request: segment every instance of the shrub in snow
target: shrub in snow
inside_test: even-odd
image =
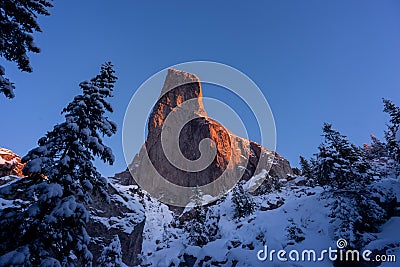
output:
[[[303,241],[305,238],[305,236],[301,228],[292,221],[291,222],[287,227],[286,229],[287,231],[287,237],[290,239],[288,240],[292,240],[297,243]]]
[[[260,187],[261,187],[260,190],[263,194],[268,193],[269,193],[280,190],[282,185],[278,177],[274,177],[269,175],[270,174],[266,174],[266,178]]]
[[[80,83],[83,93],[75,97],[63,111],[65,122],[57,125],[38,142],[38,147],[30,151],[22,160],[27,163],[23,172],[30,176],[31,184],[26,191],[32,198],[32,204],[27,208],[9,211],[0,211],[0,229],[2,234],[1,239],[6,238],[15,241],[1,247],[0,256],[0,266],[4,262],[7,252],[12,253],[23,247],[29,252],[25,259],[26,264],[40,265],[51,262],[68,266],[90,266],[92,261],[92,255],[88,248],[90,238],[84,228],[90,215],[84,205],[90,203],[92,191],[102,194],[107,199],[108,195],[106,190],[107,182],[98,172],[93,163],[96,156],[112,165],[114,159],[111,149],[103,144],[102,136],[110,136],[116,132],[116,125],[105,116],[106,112],[112,112],[112,107],[105,99],[111,97],[116,79],[113,68],[111,63],[104,63],[101,68],[100,74],[90,80]],[[8,232],[11,228],[19,231]]]
[[[250,195],[247,191],[244,190],[243,186],[239,181],[232,190],[232,202],[234,210],[234,218],[240,218],[248,216],[254,212],[254,208],[255,204]]]
[[[34,42],[32,34],[34,31],[41,32],[37,19],[37,15],[50,15],[47,9],[52,6],[51,2],[44,0],[39,1],[29,0],[24,1],[0,1],[0,15],[1,34],[0,57],[12,62],[17,63],[19,70],[27,72],[32,72],[32,68],[26,52],[40,53],[40,49]],[[8,78],[4,77],[5,73],[4,67],[0,65],[0,93],[2,93],[9,98],[14,98],[14,85]]]
[[[121,244],[118,235],[115,235],[108,246],[104,248],[100,257],[98,260],[98,266],[103,267],[119,267],[126,266],[122,261],[122,255]]]

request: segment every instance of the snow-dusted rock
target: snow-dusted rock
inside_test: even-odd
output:
[[[0,148],[0,177],[11,175],[14,175],[22,177],[23,176],[22,171],[24,164],[21,163],[21,158],[10,150],[4,148]]]

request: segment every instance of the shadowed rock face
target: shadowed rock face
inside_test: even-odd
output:
[[[91,216],[86,228],[91,240],[89,248],[93,254],[94,261],[93,262],[93,266],[98,266],[97,260],[101,255],[104,246],[108,246],[114,235],[118,235],[123,253],[123,262],[129,266],[136,266],[140,264],[140,260],[138,256],[141,252],[142,248],[143,234],[143,230],[145,222],[143,212],[143,210],[133,210],[128,208],[124,203],[126,196],[117,190],[110,184],[108,188],[108,192],[111,197],[111,203],[106,203],[102,197],[98,195],[94,195],[90,207],[87,207],[90,211]],[[129,225],[128,230],[120,226],[125,225]],[[118,218],[119,223],[117,223],[111,218]]]
[[[179,148],[182,156],[192,161],[200,158],[201,154],[198,147],[201,141],[207,138],[215,142],[208,145],[215,147],[217,151],[213,161],[203,170],[196,172],[189,172],[176,167],[170,162],[163,151],[162,143],[160,139],[160,133],[156,129],[151,137],[147,139],[145,146],[152,164],[155,168],[164,178],[173,183],[182,186],[188,186],[192,187],[205,185],[217,179],[228,167],[233,167],[228,163],[231,156],[231,146],[229,133],[220,124],[213,120],[203,117],[192,120],[184,126],[179,137]],[[143,168],[138,171],[146,171]],[[139,175],[144,176],[143,172]]]
[[[229,182],[237,177],[246,180],[265,169],[270,170],[269,175],[282,179],[293,174],[289,162],[275,152],[269,151],[252,141],[236,136],[218,122],[208,117],[202,102],[201,84],[198,77],[189,73],[172,69],[169,69],[160,97],[155,105],[149,118],[147,139],[144,145],[129,167],[135,178],[135,181],[127,171],[116,175],[126,184],[132,184],[138,181],[141,185],[148,182],[152,188],[160,186],[151,179],[156,172],[173,184],[192,187],[205,185],[214,181],[224,173],[224,178],[229,186],[233,183]],[[189,166],[198,165],[195,172]],[[216,188],[217,193],[224,188]]]

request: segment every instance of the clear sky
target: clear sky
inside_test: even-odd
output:
[[[63,119],[60,112],[75,95],[80,93],[78,83],[97,74],[100,66],[104,61],[111,60],[115,65],[119,78],[112,103],[116,112],[111,116],[121,129],[125,110],[133,93],[151,75],[169,66],[188,61],[205,60],[220,62],[234,67],[247,74],[262,90],[272,109],[277,129],[277,151],[297,166],[299,155],[312,156],[321,140],[320,135],[323,122],[330,122],[353,142],[359,145],[369,141],[370,132],[382,138],[387,117],[382,111],[382,97],[391,99],[400,105],[400,1],[395,1],[246,1],[88,1],[56,1],[51,16],[38,19],[44,33],[35,34],[36,42],[42,49],[42,53],[29,55],[35,72],[29,74],[19,72],[14,64],[1,62],[6,68],[6,76],[16,83],[16,98],[10,101],[0,96],[0,109],[2,116],[0,131],[0,146],[8,148],[22,155],[35,146],[38,139]],[[99,164],[100,171],[107,176],[126,168],[122,151],[120,130],[117,135],[105,141],[113,148],[117,160],[112,168]]]

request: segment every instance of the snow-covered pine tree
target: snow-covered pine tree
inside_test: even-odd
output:
[[[90,80],[79,83],[83,93],[75,97],[63,111],[65,122],[57,125],[42,138],[38,142],[38,147],[31,150],[22,160],[27,163],[23,172],[35,183],[26,190],[34,200],[30,206],[17,212],[8,214],[13,218],[2,216],[1,227],[13,226],[17,225],[18,232],[11,233],[14,243],[7,249],[8,253],[0,257],[1,266],[7,265],[6,260],[18,256],[24,266],[39,265],[50,262],[55,263],[51,266],[91,266],[92,255],[88,248],[89,238],[85,228],[89,215],[85,205],[91,201],[91,193],[99,192],[107,199],[108,195],[106,189],[107,183],[106,179],[102,177],[93,164],[95,157],[112,164],[114,159],[111,149],[104,144],[102,140],[103,135],[110,136],[116,132],[116,125],[106,116],[106,112],[113,112],[112,108],[106,99],[112,96],[113,88],[117,78],[114,74],[113,65],[109,63],[104,63],[101,68],[100,74]]]
[[[8,98],[12,98],[15,96],[14,92],[15,88],[14,83],[9,80],[8,78],[4,77],[5,73],[5,69],[4,67],[0,65],[0,93],[2,93]]]
[[[332,179],[334,179],[333,175],[334,159],[332,156],[335,152],[329,147],[325,143],[321,143],[318,148],[319,152],[315,155],[316,160],[315,171],[315,178],[318,184],[322,186],[325,186],[330,184]]]
[[[193,195],[191,199],[191,202],[194,206],[190,213],[192,217],[190,220],[185,223],[185,228],[189,235],[189,240],[191,244],[198,246],[202,246],[206,244],[209,240],[207,225],[207,215],[205,207],[203,205],[203,193],[197,185],[193,190]]]
[[[334,235],[336,239],[343,238],[347,240],[352,248],[360,248],[370,241],[374,238],[370,233],[374,233],[378,231],[380,225],[384,223],[389,218],[393,212],[396,204],[396,198],[392,191],[379,187],[379,184],[371,184],[359,190],[344,190],[325,192],[332,199],[330,216],[335,227]]]
[[[123,263],[122,259],[122,255],[121,244],[118,235],[115,235],[108,246],[104,247],[104,248],[99,259],[98,260],[98,266],[101,267],[123,267],[127,266]]]
[[[371,183],[374,174],[371,169],[371,165],[367,155],[367,150],[358,147],[350,143],[345,136],[334,130],[330,124],[325,124],[323,130],[324,141],[319,147],[319,151],[316,155],[315,168],[316,178],[320,185],[327,186],[328,190],[324,193],[332,200],[331,205],[331,212],[330,216],[334,222],[336,238],[344,238],[349,241],[351,247],[359,248],[365,242],[364,237],[364,233],[376,231],[377,227],[386,220],[391,208],[389,203],[393,202],[393,196],[389,193],[382,191],[378,193]]]
[[[370,136],[371,140],[371,144],[369,145],[363,146],[366,148],[367,158],[370,159],[377,159],[384,158],[388,156],[388,152],[387,145],[386,143],[379,140],[375,135],[371,134]]]
[[[48,8],[52,7],[52,3],[45,0],[23,0],[8,0],[4,1],[0,1],[0,57],[4,58],[9,61],[17,63],[19,70],[27,72],[32,72],[32,68],[26,52],[40,53],[39,47],[35,44],[32,34],[34,31],[41,32],[37,19],[38,14],[39,15],[49,16]],[[8,78],[4,77],[5,73],[4,67],[0,65],[0,93],[2,93],[9,98],[14,98],[14,85]]]
[[[306,159],[302,156],[300,156],[300,161],[301,173],[304,177],[308,178],[312,178],[313,177],[312,168],[310,164],[307,159]]]
[[[308,160],[306,159],[302,156],[300,156],[300,162],[299,160],[300,165],[301,175],[305,177],[310,177],[311,175],[311,166],[309,164]]]
[[[328,191],[330,192],[325,192],[328,194],[331,201],[330,205],[331,209],[330,216],[332,219],[330,223],[334,226],[334,239],[345,238],[350,244],[350,246],[354,248],[360,239],[362,234],[356,229],[356,225],[360,222],[362,218],[359,214],[359,209],[356,200],[357,192],[353,192],[341,191],[334,192]]]
[[[195,209],[194,217],[190,221],[186,223],[186,231],[188,231],[189,235],[189,240],[191,244],[198,246],[203,246],[209,241],[207,228],[206,225],[206,213],[204,209],[205,208],[201,208],[197,207]]]
[[[319,151],[316,155],[315,175],[318,183],[323,186],[327,185],[337,189],[354,188],[369,182],[371,178],[370,167],[362,150],[350,143],[344,135],[333,129],[331,124],[325,123],[323,129],[324,142],[319,147]]]
[[[233,207],[235,212],[234,214],[234,218],[242,218],[247,216],[253,213],[254,211],[254,202],[249,194],[243,187],[242,183],[238,182],[232,190],[232,199]]]
[[[400,107],[396,106],[391,100],[384,99],[384,110],[390,117],[389,123],[387,125],[388,129],[385,132],[385,136],[390,157],[396,162],[396,175],[400,175]]]
[[[389,154],[387,144],[381,141],[375,136],[371,133],[371,144],[363,144],[363,152],[365,156],[371,167],[371,171],[375,178],[383,177],[387,177],[393,173],[394,164],[393,160],[389,158]]]
[[[316,183],[315,179],[316,167],[317,166],[315,158],[310,158],[310,160],[305,159],[303,156],[300,156],[300,165],[301,175],[307,178],[305,186],[306,185],[312,187],[314,187]]]
[[[198,207],[202,207],[203,205],[204,200],[203,199],[203,192],[200,190],[199,186],[197,186],[193,188],[193,194],[190,199],[191,201],[191,202],[195,208]]]

